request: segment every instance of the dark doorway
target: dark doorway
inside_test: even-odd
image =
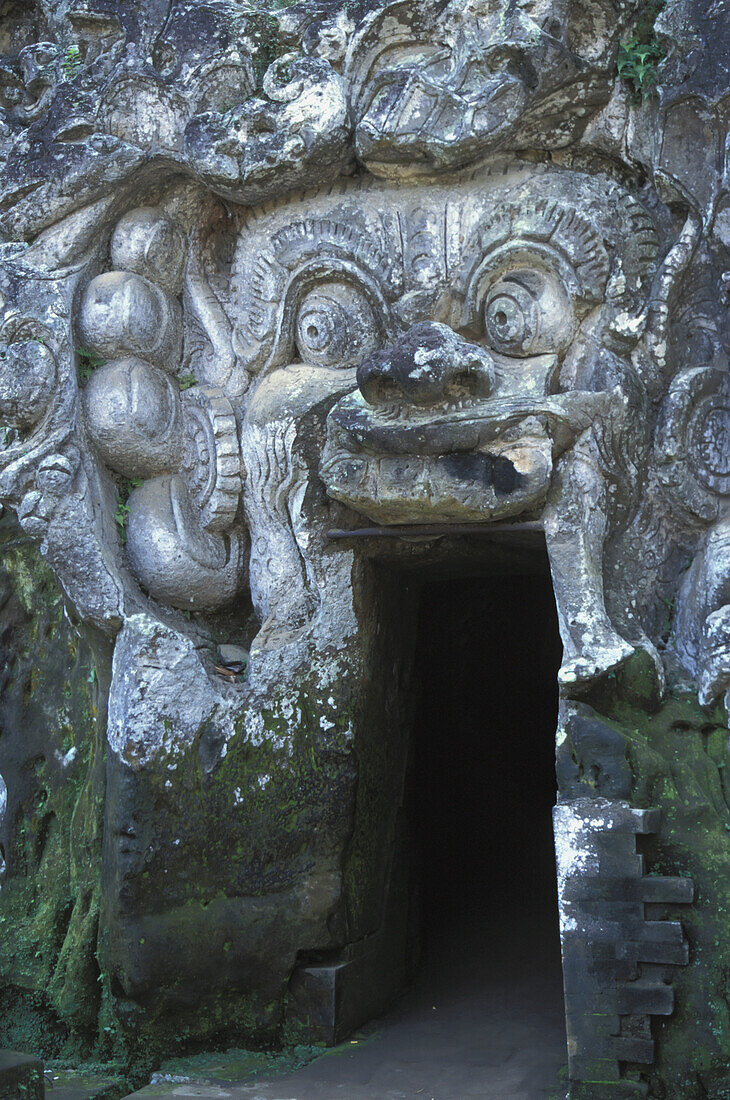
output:
[[[554,749],[558,698],[556,678],[561,654],[553,592],[547,573],[432,583],[424,587],[421,598],[416,659],[419,693],[414,726],[410,814],[419,888],[421,953],[434,967],[451,957],[450,942],[464,946],[465,938],[481,941],[479,961],[472,955],[468,966],[522,966],[531,954],[530,945],[538,937],[545,966],[559,966],[557,902],[551,814],[556,796]]]
[[[555,1096],[566,1053],[552,821],[556,792],[554,751],[558,701],[557,676],[561,653],[554,599],[548,570],[533,573],[430,583],[422,589],[416,655],[418,692],[406,802],[417,890],[412,951],[415,962],[413,985],[385,1034],[394,1052],[420,1067],[412,1079],[438,1100],[475,1097],[505,1100]]]
[[[557,710],[556,676],[561,654],[552,589],[544,553],[522,554],[523,574],[427,583],[422,590],[416,656],[417,701],[404,806],[410,839],[416,918],[412,923],[413,982],[385,1016],[371,1022],[334,1058],[321,1058],[295,1076],[301,1098],[419,1096],[431,1100],[549,1100],[560,1093],[560,1074],[567,1061],[559,946],[551,812],[555,799],[554,746]]]

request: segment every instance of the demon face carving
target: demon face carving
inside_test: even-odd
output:
[[[632,509],[633,478],[647,446],[641,418],[646,394],[640,359],[632,363],[657,251],[655,231],[645,211],[617,187],[570,173],[533,173],[466,181],[448,189],[352,188],[309,202],[301,213],[293,203],[263,217],[238,241],[239,345],[250,368],[264,375],[249,403],[244,430],[244,458],[250,465],[276,421],[301,418],[307,406],[338,398],[329,415],[320,471],[329,495],[382,524],[544,519],[567,652],[560,679],[568,692],[623,663],[634,649],[611,625],[603,599],[602,551],[608,528],[622,522]],[[258,510],[248,504],[254,542]],[[278,584],[278,605],[281,612],[289,601]]]
[[[545,530],[565,650],[560,678],[564,693],[575,694],[625,662],[639,645],[649,653],[661,677],[658,655],[622,595],[612,602],[604,590],[604,549],[617,543],[643,507],[637,487],[647,483],[655,412],[667,388],[666,294],[693,253],[692,240],[681,238],[657,271],[657,232],[645,208],[608,179],[516,163],[439,185],[341,183],[331,191],[232,214],[190,189],[179,194],[175,212],[141,207],[122,216],[111,235],[109,258],[80,289],[77,328],[82,343],[104,361],[83,388],[84,424],[97,460],[134,484],[128,503],[126,562],[149,595],[177,608],[206,610],[227,604],[248,579],[261,629],[254,648],[270,651],[284,645],[327,611],[327,517],[322,492],[380,524],[540,522]],[[45,504],[30,494],[21,505],[42,527]]]

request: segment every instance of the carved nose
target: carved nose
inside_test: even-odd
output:
[[[461,338],[446,325],[433,322],[423,322],[416,325],[391,345],[368,356],[360,365],[357,372],[358,386],[365,400],[371,405],[394,406],[409,404],[419,406],[434,406],[489,396],[493,388],[493,361],[484,349]]]

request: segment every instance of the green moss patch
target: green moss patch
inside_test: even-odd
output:
[[[693,906],[647,906],[647,919],[666,918],[681,921],[690,946],[690,965],[673,969],[672,979],[676,994],[674,1015],[652,1021],[658,1057],[650,1072],[652,1095],[659,1100],[692,1100],[730,1096],[727,1074],[730,1063],[730,775],[730,740],[724,706],[700,707],[696,696],[675,685],[661,705],[651,713],[617,695],[601,708],[625,738],[626,754],[633,776],[632,806],[662,808],[661,832],[640,841],[649,874],[690,877],[696,886]],[[646,1073],[646,1067],[636,1067],[636,1072]]]

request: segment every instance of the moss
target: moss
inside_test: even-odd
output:
[[[99,953],[103,971],[102,1038],[104,1055],[147,1070],[163,1057],[233,1041],[275,1042],[281,1021],[284,995],[297,950],[326,945],[328,913],[338,905],[338,852],[343,849],[351,823],[352,789],[351,715],[347,697],[335,688],[322,692],[316,672],[293,693],[279,692],[262,711],[241,716],[235,736],[225,744],[214,726],[204,728],[195,743],[139,770],[111,768],[108,801],[110,819],[134,820],[136,843],[119,864],[109,863],[108,876],[122,875],[101,916]],[[201,941],[207,944],[204,960],[198,951]]]
[[[347,939],[352,942],[372,933],[381,925],[396,845],[397,824],[402,803],[415,699],[410,686],[415,639],[417,608],[416,590],[388,572],[377,571],[357,585],[361,600],[359,611],[361,641],[365,649],[362,669],[358,674],[361,681],[361,705],[355,742],[358,772],[357,792],[353,830],[345,855],[343,877],[347,908]]]
[[[382,671],[401,650],[401,637],[372,640],[365,676],[350,655],[320,653],[306,680],[273,696],[262,711],[241,715],[234,737],[226,743],[213,724],[201,730],[195,742],[144,768],[124,767],[104,758],[106,696],[110,672],[109,656],[97,640],[77,633],[66,619],[61,596],[37,551],[23,544],[16,567],[4,574],[12,592],[17,571],[25,598],[13,595],[18,614],[11,660],[12,734],[1,738],[25,784],[18,804],[7,888],[0,896],[0,918],[10,931],[1,963],[4,1039],[49,1057],[92,1058],[123,1067],[130,1085],[141,1084],[163,1058],[236,1043],[295,1045],[292,1020],[281,1030],[288,981],[299,951],[335,950],[379,926],[392,855],[407,749],[407,723],[401,714],[402,684]],[[101,849],[105,811],[109,821],[133,821],[136,841],[122,852],[111,839],[105,873],[114,888],[101,891]],[[191,960],[200,960],[199,980],[191,979]],[[45,593],[34,606],[30,592]]]
[[[672,1017],[654,1019],[653,1031],[657,1044],[657,1058],[651,1072],[652,1094],[659,1100],[692,1100],[709,1095],[721,1098],[730,1062],[730,785],[727,778],[730,759],[726,712],[722,706],[700,707],[696,695],[671,686],[664,702],[651,713],[617,691],[602,703],[602,712],[624,736],[633,778],[632,804],[640,807],[659,806],[663,812],[660,832],[641,841],[649,873],[690,877],[696,886],[693,906],[647,907],[647,917],[666,917],[681,921],[690,946],[690,965],[673,969],[676,1005]]]
[[[108,679],[109,654],[101,641],[76,632],[65,612],[63,598],[45,562],[7,514],[0,522],[0,619],[4,664],[0,710],[0,769],[8,788],[8,811],[2,826],[7,871],[0,897],[0,922],[3,946],[0,955],[0,1044],[35,1050],[47,1057],[66,1051],[80,1057],[90,1047],[98,1007],[98,973],[92,899],[99,880],[103,810],[105,684],[90,678],[90,668],[106,668],[103,679]]]
[[[291,1045],[279,1051],[258,1051],[233,1047],[223,1052],[198,1054],[185,1058],[168,1059],[158,1069],[158,1076],[189,1077],[212,1083],[244,1082],[290,1073],[305,1066],[323,1053],[323,1048],[309,1045]]]
[[[106,984],[100,1020],[100,1038],[96,1050],[111,1063],[123,1066],[125,1075],[132,1088],[140,1088],[166,1058],[188,1056],[230,1046],[234,1043],[250,1042],[252,1048],[274,1043],[274,1031],[262,1032],[255,998],[238,991],[215,991],[202,994],[193,1005],[179,1006],[173,1012],[163,996],[157,1005],[151,1004],[144,1008],[130,1001],[121,1003],[111,995]]]
[[[119,1071],[119,1066],[96,1062],[87,1062],[72,1064],[61,1060],[51,1059],[46,1062],[47,1083],[51,1083],[53,1090],[64,1089],[73,1089],[87,1100],[119,1100],[129,1093],[130,1083]],[[48,1090],[47,1095],[53,1095],[53,1091]]]

